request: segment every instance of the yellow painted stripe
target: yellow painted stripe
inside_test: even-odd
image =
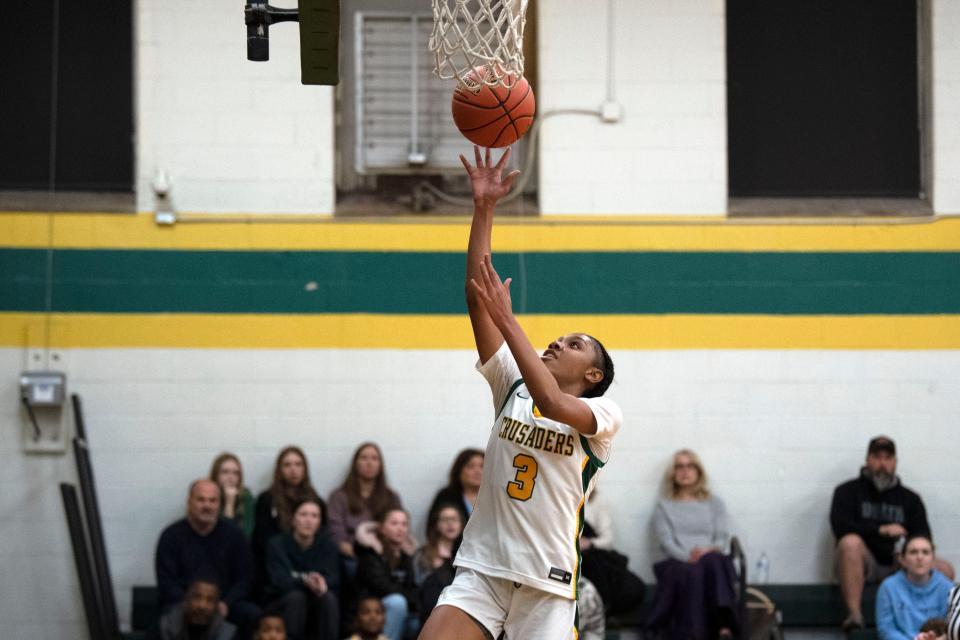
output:
[[[340,315],[142,314],[54,314],[49,318],[50,345],[63,348],[239,348],[474,349],[469,322],[465,316],[344,314]],[[534,344],[544,345],[557,336],[574,331],[590,331],[612,349],[960,349],[960,315],[922,316],[816,316],[670,315],[588,316],[544,315],[519,318]],[[39,313],[0,313],[0,347],[36,346],[40,335],[46,342],[46,317]]]
[[[460,252],[465,249],[469,226],[468,218],[400,218],[389,221],[348,221],[327,216],[261,216],[231,217],[206,215],[170,226],[157,226],[149,214],[0,213],[0,247],[48,247],[69,248],[109,248],[210,250],[340,250]],[[565,218],[555,219],[500,218],[494,231],[494,248],[499,251],[960,251],[960,217],[853,220],[734,220],[610,218]]]

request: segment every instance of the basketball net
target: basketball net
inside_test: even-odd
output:
[[[432,0],[434,26],[429,43],[430,50],[434,53],[436,62],[434,72],[441,79],[455,79],[468,89],[476,92],[483,85],[508,87],[524,74],[523,33],[528,0]]]

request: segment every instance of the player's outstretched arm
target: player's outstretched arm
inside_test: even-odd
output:
[[[501,281],[493,266],[491,256],[486,253],[476,269],[481,279],[471,279],[470,286],[486,310],[489,319],[506,341],[517,363],[525,384],[542,415],[550,419],[567,424],[583,434],[591,435],[597,432],[596,418],[588,405],[575,396],[562,390],[556,379],[543,362],[519,324],[512,312],[512,303],[509,290],[512,279]]]
[[[474,211],[467,252],[465,291],[467,304],[480,362],[485,363],[502,345],[504,338],[500,331],[491,320],[488,312],[470,285],[471,280],[479,280],[481,276],[479,270],[482,257],[491,253],[491,239],[494,209],[497,202],[508,193],[519,171],[515,170],[503,176],[503,170],[510,158],[511,150],[507,149],[496,164],[492,164],[490,149],[486,149],[482,157],[480,148],[475,145],[474,149],[476,166],[471,165],[462,154],[460,158],[470,179],[473,193]]]

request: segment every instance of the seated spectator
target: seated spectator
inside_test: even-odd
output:
[[[275,606],[281,611],[287,632],[292,640],[302,640],[307,637],[322,640],[338,640],[340,622],[338,592],[340,585],[340,560],[336,546],[328,536],[320,532],[321,522],[321,508],[317,501],[309,499],[300,504],[294,512],[291,531],[277,535],[268,542],[267,563],[270,582],[267,593],[277,600]]]
[[[255,500],[249,489],[244,485],[242,467],[237,456],[231,453],[221,453],[213,462],[210,473],[210,480],[216,482],[221,491],[221,517],[232,522],[239,527],[249,539],[252,535],[254,526],[255,510]]]
[[[600,496],[598,488],[594,488],[587,500],[584,516],[584,528],[581,534],[580,541],[581,551],[592,549],[612,549],[614,540],[613,521],[609,506],[604,499]]]
[[[861,598],[865,583],[878,583],[896,571],[895,545],[901,538],[914,535],[931,535],[923,502],[918,495],[903,485],[896,474],[897,462],[895,442],[884,436],[878,436],[869,441],[865,467],[861,468],[859,477],[838,486],[833,495],[830,514],[831,527],[837,541],[835,566],[848,614],[842,625],[845,630],[860,628],[864,625],[861,607]],[[953,567],[945,561],[938,561],[936,567],[950,579],[954,577]]]
[[[462,539],[463,526],[462,513],[455,505],[441,504],[438,509],[430,513],[428,520],[428,542],[414,554],[414,563],[415,582],[418,586],[418,607],[421,627],[425,623],[438,601],[442,591],[453,582],[456,572],[453,562]]]
[[[390,640],[383,632],[385,621],[385,612],[382,603],[379,598],[368,596],[360,600],[355,621],[353,627],[355,632],[346,640]]]
[[[908,538],[903,548],[901,561],[902,569],[885,579],[881,584],[877,594],[876,609],[877,629],[880,640],[914,640],[924,622],[932,618],[942,618],[947,614],[948,598],[952,586],[950,581],[934,567],[935,548],[927,535],[916,534]]]
[[[438,568],[428,574],[419,588],[418,595],[418,605],[421,627],[425,624],[431,613],[438,603],[440,595],[445,588],[453,583],[456,573],[452,559],[445,562]],[[462,539],[461,537],[457,542],[454,552],[454,557]]]
[[[704,466],[694,452],[684,449],[674,454],[672,463],[664,478],[665,497],[658,501],[654,517],[655,535],[667,559],[654,565],[657,586],[648,625],[652,630],[664,630],[671,639],[694,639],[731,637],[737,633],[735,580],[736,574],[732,562],[725,553],[729,540],[726,510],[722,501],[709,492]]]
[[[358,529],[357,542],[358,572],[357,581],[363,595],[371,595],[381,598],[385,612],[384,634],[391,640],[414,636],[420,623],[415,614],[417,603],[417,587],[415,583],[409,533],[408,515],[401,509],[389,509],[377,519],[378,526],[374,535],[367,535],[367,528]]]
[[[402,504],[398,495],[388,486],[381,449],[375,444],[368,442],[360,445],[355,451],[349,471],[342,485],[329,496],[329,527],[331,536],[343,555],[350,558],[355,557],[354,543],[357,525],[374,520],[377,514],[392,508],[402,509]]]
[[[327,523],[326,506],[311,484],[308,465],[304,452],[297,446],[289,446],[280,451],[277,457],[271,487],[259,495],[256,504],[254,529],[252,543],[257,572],[257,584],[263,586],[269,581],[266,570],[266,555],[268,542],[273,536],[290,531],[293,512],[297,505],[308,499],[316,500],[321,507],[321,522]]]
[[[577,626],[578,640],[606,640],[606,618],[604,602],[596,588],[587,578],[581,576],[579,580],[577,603],[577,609],[578,621]]]
[[[215,582],[199,579],[193,581],[188,588],[184,600],[176,605],[160,618],[160,640],[231,640],[235,637],[236,627],[225,620],[218,610],[218,604],[220,600],[219,590]]]
[[[186,517],[170,525],[162,532],[157,545],[155,561],[159,601],[163,613],[184,601],[189,584],[200,578],[216,581],[219,591],[218,613],[237,626],[238,636],[242,640],[250,638],[253,627],[260,615],[260,609],[249,600],[253,573],[252,561],[247,540],[239,528],[219,517],[220,503],[220,489],[213,481],[202,479],[191,484],[188,496]]]
[[[414,555],[414,568],[415,582],[419,587],[429,575],[448,561],[452,561],[457,541],[462,533],[464,523],[462,517],[461,512],[456,506],[449,504],[441,504],[437,509],[431,512],[428,518],[428,528],[427,541]]]
[[[287,640],[286,627],[282,617],[274,613],[268,613],[261,616],[254,636],[254,640]]]
[[[948,640],[960,640],[960,585],[956,585],[950,592],[948,602],[948,614],[946,619],[947,627],[947,636]]]
[[[613,549],[613,523],[609,508],[606,503],[598,494],[598,490],[594,489],[587,501],[584,526],[580,539],[580,546],[582,558],[581,571],[583,576],[590,580],[604,603],[608,613],[617,614],[633,610],[640,606],[644,599],[646,588],[642,580],[628,569],[628,558],[622,554]]]
[[[430,513],[434,512],[440,504],[451,504],[456,506],[461,513],[464,523],[469,519],[478,495],[483,475],[484,450],[469,448],[460,452],[455,459],[449,472],[448,484],[437,493],[430,508]]]

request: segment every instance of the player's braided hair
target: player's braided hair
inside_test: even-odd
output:
[[[597,360],[594,364],[603,372],[603,378],[592,387],[583,393],[581,397],[590,398],[603,396],[613,381],[615,372],[612,359],[602,343],[593,336],[585,334],[592,340],[596,347],[597,355]]]

